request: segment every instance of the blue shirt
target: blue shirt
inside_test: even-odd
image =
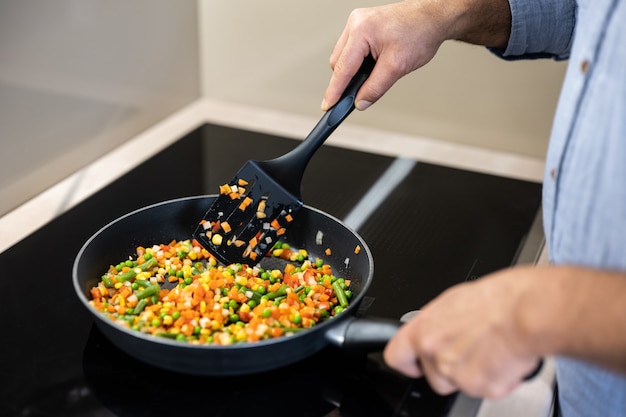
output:
[[[557,59],[570,59],[554,121],[547,157],[543,188],[544,225],[551,262],[626,271],[626,0],[509,0],[512,13],[512,31],[507,49],[500,54],[507,59],[550,57]],[[557,383],[561,416],[567,417],[626,416],[626,377],[570,358],[557,358]],[[615,331],[626,332],[626,324]]]

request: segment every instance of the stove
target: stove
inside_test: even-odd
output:
[[[461,394],[446,396],[435,395],[424,380],[404,378],[385,367],[380,354],[355,355],[330,347],[296,364],[262,374],[221,378],[183,375],[141,363],[120,351],[103,336],[73,292],[71,272],[74,259],[82,244],[103,225],[130,211],[157,202],[180,197],[215,193],[249,159],[265,160],[279,156],[296,146],[291,139],[205,123],[106,187],[0,254],[4,298],[0,306],[4,334],[0,362],[0,416],[162,416],[196,414],[215,416],[403,416],[428,417],[474,415],[477,404]],[[307,167],[302,187],[303,202],[347,221],[369,244],[375,263],[374,280],[359,311],[360,315],[397,319],[418,309],[448,287],[519,262],[534,261],[542,248],[540,217],[541,184],[324,145]]]

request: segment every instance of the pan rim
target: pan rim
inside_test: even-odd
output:
[[[217,198],[216,194],[190,196],[162,201],[139,208],[125,214],[109,222],[96,231],[81,247],[75,258],[72,269],[72,279],[75,292],[80,301],[90,313],[98,319],[97,325],[104,325],[116,331],[120,331],[127,336],[142,339],[148,342],[170,346],[182,349],[209,351],[214,350],[219,351],[227,349],[250,349],[269,346],[289,340],[309,337],[320,332],[325,332],[325,329],[349,317],[353,317],[353,313],[358,307],[370,287],[374,273],[374,264],[371,250],[363,238],[354,230],[338,218],[319,209],[304,204],[302,208],[327,218],[339,224],[352,234],[358,240],[361,247],[359,255],[363,254],[368,258],[369,270],[367,276],[363,278],[362,288],[349,305],[340,315],[324,321],[305,331],[293,333],[276,338],[247,343],[240,343],[229,345],[197,344],[182,342],[147,334],[121,326],[94,309],[89,303],[85,294],[78,281],[78,267],[83,254],[95,239],[115,224],[120,222],[127,218],[148,210],[158,207],[179,202],[212,198]]]

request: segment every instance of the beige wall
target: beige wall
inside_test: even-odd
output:
[[[452,42],[443,45],[437,57],[426,67],[401,80],[381,101],[364,113],[353,113],[347,122],[421,136],[511,152],[543,159],[565,66],[554,61],[506,62],[496,58],[483,48]],[[220,0],[201,0],[202,63],[203,91],[209,97],[318,117],[322,95],[330,75],[328,56],[352,8],[383,3],[379,1],[353,1],[319,0],[310,2],[271,0],[242,0],[235,2]]]
[[[2,0],[0,7],[0,215],[4,214],[108,151],[200,96],[197,23],[197,0],[158,2],[151,0],[110,1],[106,0]]]

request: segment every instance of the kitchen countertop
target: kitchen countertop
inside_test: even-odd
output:
[[[304,138],[318,121],[314,118],[295,115],[271,110],[247,107],[208,99],[202,99],[192,103],[131,139],[121,146],[68,177],[16,209],[0,218],[0,252],[4,251],[45,224],[74,206],[203,123],[213,123],[298,139]],[[439,141],[432,139],[355,126],[346,121],[329,139],[328,143],[336,146],[392,156],[401,156],[435,164],[529,181],[542,182],[544,164],[542,160],[502,152]],[[533,380],[523,384],[506,399],[480,401],[459,395],[458,403],[475,404],[477,417],[505,416],[543,417],[551,414],[554,391],[554,368],[552,360],[547,360],[541,373]],[[538,259],[539,263],[546,262],[545,250]],[[454,407],[451,411],[451,417],[459,415]]]

